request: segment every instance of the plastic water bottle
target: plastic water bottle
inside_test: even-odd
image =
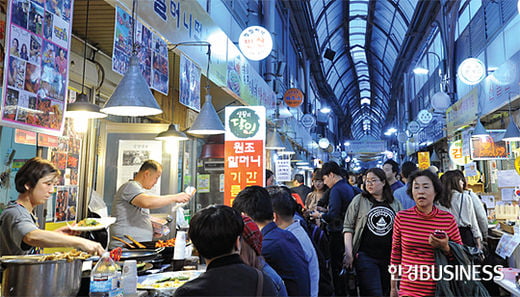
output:
[[[114,262],[110,257],[109,252],[105,252],[99,260],[91,272],[90,285],[90,291],[89,296],[94,297],[104,297],[123,296],[121,288],[119,286],[119,282],[120,278],[118,273],[116,264]]]

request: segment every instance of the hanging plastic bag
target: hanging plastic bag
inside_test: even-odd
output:
[[[98,214],[101,217],[108,217],[108,212],[107,207],[104,201],[102,196],[97,193],[96,191],[92,191],[92,192],[89,203],[89,210],[94,213]]]

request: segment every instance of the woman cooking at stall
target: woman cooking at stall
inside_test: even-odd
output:
[[[67,226],[51,231],[38,229],[37,220],[33,213],[34,208],[39,205],[44,203],[51,198],[54,192],[56,182],[60,175],[60,171],[50,162],[38,157],[34,157],[25,163],[15,176],[15,186],[19,195],[16,201],[11,201],[7,207],[0,216],[0,256],[9,255],[23,255],[37,252],[37,248],[60,247],[74,247],[93,254],[101,255],[104,251],[100,243],[71,235],[75,233]]]

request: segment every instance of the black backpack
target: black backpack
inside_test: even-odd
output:
[[[307,232],[312,241],[316,251],[318,259],[319,265],[320,274],[319,287],[319,296],[332,296],[334,293],[334,288],[332,280],[332,272],[330,262],[330,256],[329,241],[325,231],[314,224],[308,224]]]

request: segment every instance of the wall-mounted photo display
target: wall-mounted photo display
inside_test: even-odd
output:
[[[2,98],[0,122],[6,126],[54,135],[61,135],[64,123],[64,111],[66,107],[66,93],[68,82],[68,65],[71,31],[71,9],[73,4],[73,0],[8,0],[6,30],[4,72],[4,79],[0,93]]]
[[[192,61],[184,55],[181,55],[180,60],[180,73],[179,78],[180,90],[179,88],[180,95],[179,102],[184,105],[198,112],[200,111],[200,91],[201,69]]]
[[[160,92],[166,95],[168,94],[169,78],[169,67],[167,43],[158,35],[149,30],[148,28],[138,21],[136,22],[134,39],[132,37],[133,27],[131,15],[118,6],[116,8],[114,35],[114,42],[112,60],[112,70],[124,76],[127,71],[129,60],[133,50],[132,40],[134,40],[138,58],[143,76],[151,88]]]

